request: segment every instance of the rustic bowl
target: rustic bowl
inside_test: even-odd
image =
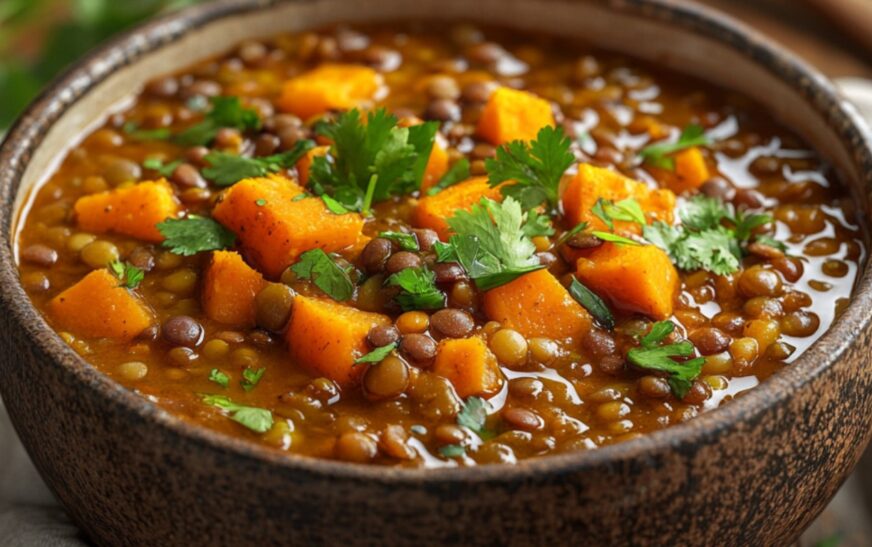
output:
[[[872,279],[865,267],[852,302],[827,333],[794,363],[734,402],[682,425],[605,448],[524,461],[517,465],[458,469],[414,470],[363,466],[284,455],[186,423],[109,380],[64,344],[29,303],[16,273],[14,237],[18,220],[37,184],[66,149],[153,76],[185,66],[193,59],[220,53],[241,40],[333,22],[409,18],[464,19],[583,37],[597,45],[649,59],[750,95],[807,140],[836,167],[864,215],[872,203],[872,157],[862,123],[822,76],[752,31],[713,11],[665,0],[579,1],[555,0],[384,0],[377,2],[330,0],[240,0],[202,5],[139,27],[85,58],[50,87],[19,120],[0,150],[0,298],[3,308],[0,388],[12,419],[37,468],[78,525],[99,545],[362,544],[666,544],[772,545],[792,542],[824,507],[851,470],[869,440],[872,411],[872,369],[869,364]]]

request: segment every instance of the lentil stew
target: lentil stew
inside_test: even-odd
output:
[[[76,145],[35,196],[18,239],[21,279],[33,301],[64,339],[89,362],[119,382],[188,420],[286,452],[349,461],[411,466],[472,465],[595,448],[684,421],[733,399],[788,364],[822,333],[848,302],[865,250],[853,205],[825,161],[745,98],[648,65],[567,41],[489,28],[408,24],[403,34],[388,26],[338,27],[239,45],[232,53],[149,83],[134,102]]]

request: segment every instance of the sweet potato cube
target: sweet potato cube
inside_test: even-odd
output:
[[[664,182],[674,193],[690,192],[696,190],[711,177],[707,164],[701,150],[697,147],[692,147],[682,151],[675,155],[675,172],[653,170],[656,178]]]
[[[286,338],[291,356],[299,365],[307,369],[313,374],[324,376],[345,387],[354,385],[366,369],[366,365],[356,365],[353,361],[369,351],[366,340],[367,335],[374,326],[384,326],[392,324],[390,318],[380,314],[362,311],[336,302],[297,295],[295,299]]]
[[[357,65],[335,64],[325,64],[285,82],[280,96],[277,102],[281,110],[294,114],[305,120],[333,109],[350,109],[372,99],[382,84],[382,76],[371,68]]]
[[[477,134],[484,139],[494,145],[501,145],[514,140],[533,140],[541,128],[545,126],[553,126],[555,122],[551,105],[547,100],[541,98],[530,92],[504,87],[499,87],[491,94],[480,116],[477,127]]]
[[[586,220],[594,230],[608,230],[606,224],[590,211],[600,198],[616,202],[632,197],[639,203],[649,220],[656,219],[668,223],[672,223],[676,198],[671,191],[662,189],[651,190],[645,185],[614,171],[587,164],[580,164],[576,176],[569,181],[562,197],[563,209],[568,223],[573,225]],[[615,221],[615,231],[641,234],[641,227],[635,223],[623,221]]]
[[[300,158],[296,164],[299,183],[303,186],[308,185],[309,173],[315,158],[317,157],[326,155],[330,148],[329,146],[316,146],[308,151]]]
[[[75,202],[74,209],[79,226],[84,230],[97,233],[112,232],[151,242],[160,242],[164,239],[155,224],[176,216],[179,210],[179,205],[171,187],[164,179],[157,181],[146,181],[128,187],[114,189],[82,197]]]
[[[302,252],[316,248],[320,248],[327,252],[339,251],[355,243],[362,230],[363,218],[357,213],[335,215],[328,210],[320,198],[309,197],[295,200],[303,191],[297,184],[285,178],[275,176],[271,177],[246,179],[237,183],[228,190],[213,211],[212,216],[236,234],[241,244],[244,255],[268,277],[277,278],[285,268],[294,263]]]
[[[86,338],[112,338],[124,341],[133,339],[152,324],[153,318],[151,311],[138,297],[129,290],[119,285],[119,280],[106,269],[93,270],[74,285],[66,289],[50,301],[48,305],[49,314],[60,328]]]
[[[577,275],[579,280],[590,289],[619,309],[643,314],[657,320],[663,320],[671,317],[679,286],[679,276],[667,254],[653,245],[636,246],[618,245],[611,243],[605,243],[577,261]]]
[[[425,192],[434,186],[445,174],[448,170],[448,155],[443,143],[440,142],[440,139],[437,134],[437,138],[434,142],[425,170],[421,185],[421,193]]]
[[[203,280],[202,304],[206,315],[212,320],[238,328],[246,328],[255,326],[255,297],[267,284],[261,274],[247,265],[238,253],[231,251],[214,251]]]
[[[585,309],[575,301],[564,286],[548,270],[542,269],[523,275],[509,283],[485,292],[483,299],[483,307],[487,317],[519,332],[528,338],[543,337],[554,339],[576,339],[590,329],[591,318]]]
[[[488,348],[485,342],[480,337],[472,337],[463,339],[446,339],[440,342],[437,349],[437,353],[432,370],[435,374],[445,377],[452,383],[458,395],[463,398],[474,395],[481,396],[491,395],[500,389],[502,378],[496,358]]]
[[[502,199],[499,187],[490,187],[486,177],[474,177],[449,187],[434,195],[421,198],[414,213],[414,220],[416,227],[434,229],[442,240],[446,240],[450,234],[450,229],[445,219],[451,217],[458,210],[469,210],[484,197],[496,200]]]

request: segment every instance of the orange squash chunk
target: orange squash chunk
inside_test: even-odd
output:
[[[577,261],[577,276],[582,283],[617,308],[626,311],[640,313],[658,320],[664,320],[672,315],[674,303],[679,287],[679,276],[667,254],[653,245],[636,246],[618,245],[611,243],[605,243]]]
[[[293,199],[304,191],[292,181],[278,176],[246,179],[237,183],[230,188],[213,210],[212,216],[236,234],[242,246],[243,254],[268,277],[277,278],[285,268],[294,263],[302,252],[316,248],[320,248],[327,252],[339,251],[356,243],[362,230],[363,218],[355,213],[336,215],[330,212],[320,198],[309,197],[296,200]]]
[[[556,339],[576,339],[589,330],[591,323],[590,317],[586,310],[574,300],[565,287],[548,270],[542,269],[521,276],[509,283],[485,292],[483,299],[483,308],[487,317],[519,332],[528,338],[541,337]]]
[[[450,229],[445,219],[451,217],[458,210],[469,210],[484,197],[500,201],[501,195],[499,187],[490,187],[486,177],[474,177],[449,187],[434,195],[421,198],[415,210],[414,217],[414,222],[417,227],[434,229],[442,240],[446,240],[450,234]]]
[[[569,224],[573,225],[586,220],[594,230],[607,230],[605,223],[590,211],[600,198],[616,202],[628,198],[635,199],[649,218],[672,223],[676,198],[672,191],[661,189],[651,190],[645,185],[611,170],[587,164],[580,164],[576,176],[569,181],[562,197],[563,210]],[[641,227],[634,222],[615,221],[615,231],[641,234]]]
[[[334,64],[324,64],[284,83],[280,97],[277,102],[281,110],[294,114],[305,120],[333,109],[350,109],[372,99],[382,84],[382,76],[372,68],[356,65]]]
[[[255,326],[255,297],[267,284],[261,274],[247,265],[238,253],[231,251],[215,251],[207,268],[203,282],[202,304],[206,315],[212,320],[235,327],[242,328]]]
[[[309,173],[315,158],[319,156],[325,156],[331,147],[324,145],[326,146],[316,146],[308,151],[297,161],[296,165],[299,183],[303,186],[307,186],[309,177]]]
[[[79,336],[90,338],[112,338],[124,341],[129,341],[153,324],[153,317],[148,307],[129,290],[119,285],[119,280],[106,269],[93,270],[74,285],[66,289],[49,302],[48,309],[50,315],[62,329],[67,330]]]
[[[420,190],[423,193],[433,187],[445,174],[448,170],[448,155],[443,143],[441,143],[441,138],[438,134],[434,142],[423,176]]]
[[[651,170],[655,177],[676,193],[691,192],[696,190],[711,177],[711,175],[701,150],[697,147],[692,147],[679,152],[674,156],[675,166],[674,172],[658,169]]]
[[[440,342],[432,370],[435,374],[445,377],[452,383],[458,395],[463,398],[474,395],[483,396],[495,393],[501,386],[502,378],[496,358],[488,348],[485,342],[480,337],[473,337],[462,339],[446,339]]]
[[[494,145],[500,145],[515,140],[533,140],[541,128],[545,126],[553,126],[555,122],[551,105],[547,100],[541,98],[530,92],[512,89],[507,87],[500,87],[493,92],[485,105],[477,125],[477,134],[484,139]]]
[[[177,215],[179,211],[179,204],[174,195],[172,188],[164,179],[157,181],[142,182],[129,187],[114,189],[82,197],[75,202],[74,209],[79,226],[84,230],[97,233],[112,232],[151,242],[160,242],[164,239],[155,224]]]
[[[300,365],[307,369],[313,374],[325,376],[344,387],[355,385],[367,367],[363,365],[355,365],[354,361],[369,351],[366,340],[367,335],[374,326],[386,326],[392,323],[390,318],[381,314],[362,311],[336,302],[296,295],[289,325],[285,338],[292,358]]]

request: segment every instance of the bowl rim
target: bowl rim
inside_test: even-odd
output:
[[[514,464],[465,467],[409,468],[349,463],[285,453],[200,426],[175,415],[122,386],[91,365],[63,341],[31,303],[19,280],[11,230],[16,214],[15,197],[29,159],[53,124],[86,93],[106,79],[115,69],[135,63],[137,59],[181,38],[185,33],[223,19],[302,0],[221,0],[191,7],[147,21],[124,32],[90,52],[53,80],[17,119],[0,145],[0,193],[5,203],[0,211],[0,300],[11,322],[18,325],[36,348],[50,358],[40,366],[59,366],[109,403],[140,419],[152,421],[177,437],[199,443],[201,448],[265,463],[287,470],[334,478],[372,481],[394,485],[413,485],[433,481],[465,483],[522,481],[531,476],[552,476],[621,465],[633,460],[709,444],[738,423],[756,421],[766,409],[783,404],[792,392],[819,377],[843,356],[861,332],[868,330],[872,316],[864,311],[872,306],[872,274],[868,257],[856,282],[850,304],[833,325],[794,362],[728,404],[706,412],[689,421],[619,443],[592,449],[524,459]],[[611,0],[607,8],[680,26],[681,30],[715,39],[763,68],[778,79],[794,85],[810,108],[814,109],[839,136],[867,187],[872,188],[872,147],[867,126],[852,105],[842,100],[829,80],[792,53],[737,20],[715,9],[674,0]]]

